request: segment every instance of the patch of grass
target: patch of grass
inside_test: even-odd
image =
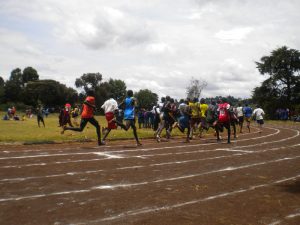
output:
[[[88,123],[86,127],[82,132],[66,131],[62,136],[61,129],[58,125],[58,114],[51,114],[46,118],[44,118],[45,124],[46,125],[45,129],[41,123],[41,127],[38,127],[37,120],[35,116],[29,120],[27,117],[25,121],[16,121],[10,120],[8,121],[0,120],[0,143],[15,143],[28,144],[51,143],[57,143],[73,141],[79,142],[90,141],[94,141],[97,139],[96,132],[94,126]],[[124,131],[119,128],[116,130],[112,130],[109,135],[107,139],[113,140],[122,139],[132,139],[134,138],[132,130]],[[138,129],[138,135],[140,139],[147,138],[152,138],[154,133],[153,129]],[[96,118],[100,124],[100,125],[105,127],[107,124],[104,116],[96,116]],[[171,134],[176,135],[182,135],[177,129]],[[1,118],[4,116],[4,112],[0,114]],[[165,134],[165,131],[162,132]]]

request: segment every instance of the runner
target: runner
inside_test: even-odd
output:
[[[122,128],[126,130],[126,129],[125,125],[124,125],[116,119],[115,115],[118,114],[118,105],[117,101],[110,96],[110,99],[106,100],[102,106],[100,107],[104,110],[105,116],[107,123],[107,127],[104,128],[104,130],[102,130],[103,134],[102,144],[105,144],[105,140],[108,135],[112,129],[117,129],[117,125],[121,126]]]
[[[263,117],[265,114],[263,109],[261,109],[259,105],[256,106],[258,107],[254,110],[252,115],[257,122],[259,126],[259,133],[263,132],[262,131],[262,127],[264,123],[264,121]]]
[[[187,131],[186,142],[190,142],[190,136],[189,138],[190,133],[191,125],[190,127],[190,122],[191,110],[188,104],[189,103],[186,99],[186,101],[181,100],[178,109],[179,107],[180,116],[177,122],[174,123],[173,128],[177,128],[176,127],[183,133],[184,133],[184,131],[187,127]]]
[[[96,110],[95,101],[95,94],[93,90],[89,90],[88,92],[87,90],[87,96],[83,104],[81,116],[81,121],[80,126],[79,128],[69,127],[68,128],[65,124],[62,128],[64,129],[61,132],[61,134],[64,134],[65,130],[70,130],[78,132],[82,132],[89,121],[96,129],[98,144],[99,146],[103,144],[101,141],[101,139],[100,126],[98,122],[94,117],[94,111]]]
[[[161,133],[164,128],[166,129],[166,138],[169,139],[170,137],[170,124],[171,120],[173,120],[170,115],[171,109],[171,100],[170,96],[166,96],[165,101],[161,109],[162,116],[161,117],[161,121],[160,125],[158,129],[155,133],[156,138],[157,142],[160,142],[161,137]]]
[[[250,132],[250,124],[252,113],[252,108],[247,105],[249,104],[245,104],[245,106],[243,110],[244,114],[244,117],[246,121],[247,125],[246,124],[249,134]]]
[[[206,118],[208,106],[206,103],[204,98],[203,97],[200,101],[200,111],[201,109],[200,117],[200,121],[201,121],[199,129],[200,134],[199,135],[200,139],[202,136],[202,134],[205,128],[206,131],[208,131],[208,126],[206,122]]]
[[[198,98],[194,98],[193,101],[189,102],[189,106],[191,110],[191,114],[190,125],[191,126],[190,133],[190,139],[194,138],[193,137],[193,134],[196,129],[200,123],[201,121],[200,117],[201,113],[200,104],[198,101]]]
[[[241,104],[242,103],[238,103],[238,107],[236,108],[236,112],[238,119],[239,126],[240,130],[239,128],[240,131],[238,132],[243,133],[243,129],[244,117],[243,108]]]
[[[133,92],[132,90],[128,90],[126,99],[120,104],[120,107],[125,106],[124,115],[125,125],[124,129],[127,131],[130,127],[133,129],[133,133],[136,141],[137,146],[141,146],[142,145],[139,140],[138,138],[137,131],[135,124],[135,112],[136,100],[133,96]]]
[[[214,124],[216,131],[217,139],[218,143],[221,139],[220,138],[219,131],[223,132],[224,126],[227,130],[228,135],[227,142],[229,145],[230,143],[231,128],[230,123],[230,115],[229,111],[230,105],[227,103],[225,97],[223,100],[219,100],[218,109],[218,120],[214,122]]]
[[[236,126],[238,123],[238,119],[236,111],[237,111],[235,107],[231,106],[230,106],[229,110],[230,116],[230,124],[233,129],[234,140],[235,139],[237,138],[236,131]],[[231,105],[230,102],[229,104]]]

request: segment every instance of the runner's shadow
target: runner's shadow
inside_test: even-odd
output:
[[[283,190],[287,192],[296,194],[299,193],[300,195],[300,180],[295,180],[297,181],[292,181],[294,182],[287,184],[283,184],[279,186],[283,189]]]

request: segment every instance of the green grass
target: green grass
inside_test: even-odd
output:
[[[42,143],[57,143],[73,141],[83,141],[96,140],[96,131],[93,125],[88,123],[85,129],[81,132],[67,131],[61,136],[61,129],[58,125],[58,114],[51,114],[46,118],[44,118],[45,124],[46,125],[45,129],[41,123],[41,127],[38,127],[37,120],[35,116],[29,120],[27,117],[25,121],[15,121],[11,120],[7,121],[1,120],[5,113],[1,113],[0,128],[0,143],[21,143],[25,144]],[[134,138],[132,130],[124,131],[119,128],[116,130],[112,130],[109,135],[107,139],[113,140],[122,139],[132,139]],[[138,129],[138,134],[139,138],[152,138],[154,133],[152,129]],[[100,125],[105,127],[107,124],[104,116],[96,116],[96,118],[100,124]],[[172,133],[175,135],[182,135],[177,129]]]
[[[79,142],[86,141],[96,141],[96,132],[94,127],[90,124],[87,125],[83,132],[66,131],[65,134],[61,135],[61,129],[58,125],[58,114],[50,114],[45,120],[46,127],[41,126],[40,128],[38,127],[36,117],[31,118],[24,121],[15,121],[11,120],[7,121],[3,121],[2,119],[4,112],[0,113],[1,118],[0,123],[0,143],[21,143],[25,144],[44,143],[52,143],[71,142],[75,141]],[[128,139],[132,139],[134,138],[132,130],[127,131],[127,132],[119,128],[116,130],[112,130],[108,137],[109,140]],[[138,135],[140,139],[147,138],[153,138],[154,133],[152,129],[138,129]],[[267,121],[267,124],[278,125],[300,126],[300,122],[296,123],[289,121]],[[101,126],[106,126],[106,121],[104,116],[96,116],[96,118],[99,122]],[[172,133],[173,136],[182,136],[184,135],[177,130],[179,129],[175,129]],[[252,122],[252,126],[256,126],[254,122]],[[213,132],[211,128],[209,133]],[[163,131],[163,135],[166,133]]]

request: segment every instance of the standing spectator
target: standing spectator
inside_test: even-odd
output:
[[[76,105],[72,111],[71,110],[71,114],[74,124],[76,125],[74,126],[79,126],[79,122],[78,119],[80,112],[78,105],[77,107]]]
[[[41,105],[38,105],[37,110],[36,108],[37,114],[37,121],[39,128],[40,126],[40,122],[42,122],[44,127],[45,127],[45,125],[43,115],[43,109]]]
[[[63,110],[61,122],[61,126],[65,126],[65,125],[69,124],[70,127],[73,127],[73,125],[71,121],[71,105],[68,103],[66,103],[64,108]]]
[[[145,111],[142,107],[138,112],[138,122],[139,128],[140,130],[143,126],[144,128],[144,121],[145,123],[144,119],[144,115]]]

